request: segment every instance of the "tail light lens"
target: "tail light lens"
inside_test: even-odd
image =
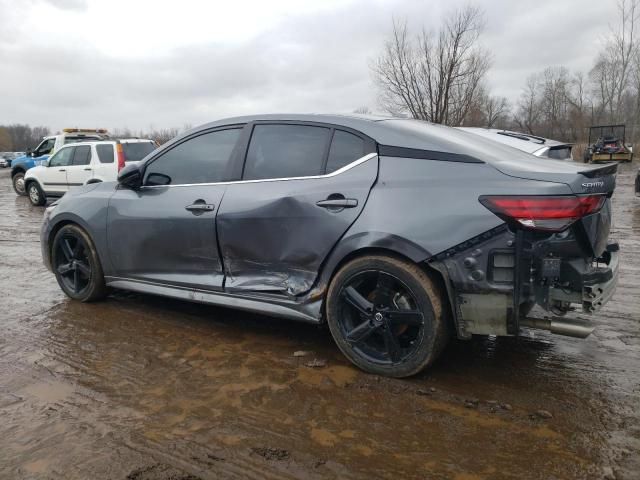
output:
[[[116,146],[117,157],[118,167],[118,172],[124,168],[125,166],[125,157],[122,144],[118,143]]]
[[[523,226],[530,229],[541,230],[556,232],[564,230],[578,219],[601,210],[606,198],[604,195],[591,195],[589,196],[482,196],[478,199],[485,207],[500,217],[508,221],[514,221]]]

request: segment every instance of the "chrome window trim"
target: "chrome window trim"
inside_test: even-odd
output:
[[[297,180],[321,179],[334,177],[347,171],[377,156],[377,152],[372,152],[331,173],[321,175],[294,177],[289,177],[266,179],[241,180],[222,182],[199,183],[167,185],[155,185],[141,186],[140,189],[150,189],[176,187],[201,186],[231,185],[236,184],[243,184],[284,181]]]

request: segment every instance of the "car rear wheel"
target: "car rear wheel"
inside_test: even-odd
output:
[[[12,182],[14,190],[18,195],[22,196],[26,196],[26,191],[24,179],[24,172],[17,172],[12,178]]]
[[[328,323],[333,337],[341,351],[357,366],[368,372],[393,377],[405,377],[416,374],[432,363],[443,349],[449,336],[441,292],[437,285],[424,270],[413,263],[391,257],[375,255],[358,258],[344,265],[335,276],[329,288],[326,307]]]
[[[101,265],[95,247],[86,232],[75,225],[65,225],[55,236],[52,247],[52,267],[59,285],[66,295],[73,299],[85,302],[97,300],[104,297],[107,291]]]
[[[46,201],[46,197],[44,193],[36,182],[32,181],[26,186],[27,190],[28,196],[32,205],[37,206],[41,206],[45,205]]]

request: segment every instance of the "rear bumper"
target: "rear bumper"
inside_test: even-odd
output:
[[[571,270],[571,277],[574,284],[583,286],[579,291],[559,288],[549,288],[549,303],[561,303],[580,304],[584,313],[592,313],[598,311],[610,300],[614,293],[617,285],[619,269],[619,256],[617,250],[617,244],[610,244],[609,248],[615,251],[607,251],[605,256],[607,263],[595,266],[587,265],[577,271],[570,261],[567,268]]]
[[[472,334],[493,335],[518,335],[521,326],[540,328],[548,322],[546,330],[565,335],[580,336],[587,330],[579,326],[566,314],[578,308],[589,315],[603,307],[614,294],[618,279],[618,245],[610,242],[603,255],[597,259],[589,258],[587,248],[571,236],[550,236],[546,238],[516,234],[506,229],[496,229],[438,256],[430,265],[442,273],[446,283],[459,338],[469,338]],[[535,304],[546,311],[553,320],[549,322],[533,321],[528,316]]]

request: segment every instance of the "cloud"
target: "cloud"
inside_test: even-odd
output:
[[[437,28],[440,16],[461,1],[445,7],[439,2],[392,1],[306,2],[289,0],[266,2],[239,1],[222,11],[214,1],[199,8],[189,0],[181,2],[137,2],[129,10],[113,2],[58,0],[15,2],[0,0],[0,124],[18,122],[48,125],[55,129],[67,126],[95,126],[139,128],[195,125],[227,116],[271,112],[349,112],[363,104],[375,109],[377,95],[367,66],[380,51],[390,29],[392,15],[408,18],[411,29]],[[487,5],[487,29],[482,41],[491,52],[494,62],[487,80],[493,93],[516,99],[527,76],[548,66],[563,64],[573,70],[588,70],[614,12],[611,6],[573,1],[512,2],[500,0]]]

